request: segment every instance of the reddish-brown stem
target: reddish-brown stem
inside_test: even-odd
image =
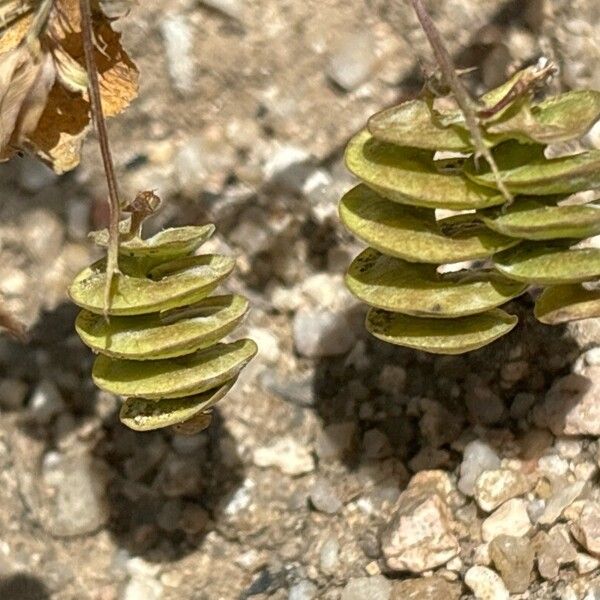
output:
[[[411,0],[412,5],[423,30],[432,48],[436,60],[448,85],[451,89],[464,116],[466,124],[470,132],[476,152],[484,157],[488,163],[494,175],[499,189],[508,203],[512,203],[512,197],[503,182],[500,173],[493,157],[484,140],[475,111],[473,102],[459,78],[453,61],[432,19],[421,0]]]
[[[104,301],[104,314],[107,319],[111,297],[112,278],[118,270],[118,245],[120,206],[117,182],[109,142],[105,119],[103,111],[96,63],[94,53],[92,15],[90,0],[79,0],[83,45],[88,81],[88,88],[92,117],[96,127],[103,164],[108,188],[109,206],[109,241],[107,253],[107,264],[106,268],[107,278]]]

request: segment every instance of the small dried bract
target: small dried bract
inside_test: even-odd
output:
[[[147,239],[141,237],[141,221],[157,207],[146,201],[153,196],[146,194],[130,205],[132,218],[121,222],[121,241],[119,247],[120,272],[113,279],[109,321],[103,317],[106,279],[105,258],[80,272],[69,288],[69,296],[82,310],[76,319],[76,330],[86,345],[99,354],[93,366],[93,380],[100,388],[125,398],[120,415],[122,423],[135,430],[142,431],[172,426],[184,433],[193,433],[209,425],[210,408],[230,390],[241,370],[257,352],[256,344],[250,338],[227,343],[222,342],[242,321],[248,309],[248,300],[235,294],[211,295],[234,269],[235,259],[217,254],[196,255],[196,251],[214,232],[214,225],[190,226],[167,229]],[[98,246],[107,247],[109,233],[105,230],[91,234]]]
[[[345,195],[340,202],[340,217],[348,229],[369,246],[350,266],[346,279],[350,292],[371,306],[365,325],[372,334],[388,342],[435,353],[456,354],[480,348],[512,330],[518,319],[497,307],[524,293],[531,286],[545,286],[535,306],[535,317],[548,324],[600,316],[600,291],[581,286],[600,279],[600,249],[581,244],[583,239],[600,234],[600,204],[594,198],[583,203],[570,198],[574,193],[600,188],[600,150],[583,151],[575,155],[548,159],[547,146],[580,139],[600,117],[600,92],[588,90],[573,91],[539,101],[534,96],[553,69],[549,64],[518,71],[509,81],[479,98],[476,104],[484,143],[490,148],[503,183],[515,201],[508,207],[494,174],[485,161],[477,160],[475,147],[463,115],[452,96],[432,98],[430,94],[380,112],[347,144],[346,165],[363,182]],[[457,271],[439,266],[476,260],[477,267]],[[438,209],[459,213],[441,218]]]

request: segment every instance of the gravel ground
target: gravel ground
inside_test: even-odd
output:
[[[593,600],[600,598],[600,402],[600,320],[551,329],[531,319],[532,300],[525,296],[508,307],[522,318],[519,327],[492,346],[462,357],[436,357],[379,343],[363,331],[364,310],[343,288],[342,273],[359,247],[337,222],[337,198],[354,183],[342,165],[341,152],[347,138],[375,111],[417,91],[429,53],[412,14],[402,2],[316,0],[148,0],[118,24],[143,76],[140,98],[109,126],[124,198],[151,187],[167,202],[153,227],[214,221],[219,230],[210,247],[238,257],[238,269],[228,286],[250,297],[254,308],[243,327],[261,349],[217,412],[210,430],[191,438],[164,433],[135,434],[118,424],[118,399],[95,389],[89,377],[92,357],[72,331],[75,308],[65,301],[65,288],[72,276],[96,255],[85,234],[105,223],[104,185],[95,144],[89,139],[80,169],[59,179],[33,160],[19,159],[0,167],[0,291],[13,311],[32,329],[27,346],[0,337],[0,599],[5,600],[216,600],[269,599],[310,600],[530,599]],[[551,55],[561,67],[554,89],[600,85],[600,8],[595,0],[487,2],[448,0],[432,12],[460,65],[481,67],[468,77],[474,92],[500,82],[511,68]],[[117,13],[128,2],[106,2]]]

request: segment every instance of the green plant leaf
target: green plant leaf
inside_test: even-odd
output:
[[[366,320],[366,327],[369,332],[381,340],[398,345],[438,354],[459,354],[475,350],[488,344],[510,331],[516,324],[518,320],[516,316],[510,315],[499,309],[495,309],[479,314],[452,319],[419,318],[377,309],[369,309]]]
[[[242,320],[248,309],[248,301],[240,296],[212,296],[190,306],[160,314],[156,313],[129,317],[112,317],[108,323],[101,315],[83,310],[78,316],[76,322],[76,330],[84,343],[94,350],[115,358],[124,358],[134,360],[143,360],[174,357],[187,354],[215,343],[230,333]]]
[[[493,261],[496,268],[507,277],[519,281],[545,285],[564,284],[589,281],[600,277],[600,249],[593,248],[579,249],[571,249],[564,245],[527,242],[494,256]]]
[[[219,255],[204,255],[188,257],[168,262],[152,270],[147,277],[136,276],[120,273],[114,277],[112,299],[109,314],[117,316],[145,314],[178,307],[199,301],[210,294],[233,270],[235,262],[232,258]],[[105,258],[80,272],[69,288],[69,295],[75,304],[93,313],[102,314],[104,305],[104,288],[106,281]],[[130,266],[130,272],[136,270],[123,259],[120,264],[123,271]]]
[[[257,352],[257,346],[252,340],[244,339],[228,344],[221,343],[185,356],[171,359],[148,361],[138,361],[115,359],[102,355],[97,356],[93,369],[93,379],[97,386],[112,393],[126,397],[136,397],[148,399],[178,398],[199,394],[223,384],[235,377]]]
[[[434,210],[428,209],[418,209],[390,201],[382,197],[362,183],[348,192],[342,199],[340,205],[340,218],[347,228],[359,238],[382,253],[413,262],[423,262],[439,264],[457,262],[488,257],[495,253],[516,245],[519,240],[495,233],[480,222],[474,214],[447,218],[436,223]]]
[[[512,193],[519,194],[540,195],[569,194],[584,190],[600,187],[600,150],[594,150],[571,156],[547,160],[544,156],[542,146],[524,145],[511,141],[500,145],[493,151],[503,182]],[[475,166],[475,162],[472,158],[465,165],[464,172],[476,183],[494,188],[496,184],[493,174],[484,161],[479,161],[479,169]]]
[[[129,398],[123,403],[120,413],[120,419],[123,424],[136,431],[147,431],[175,425],[187,422],[200,414],[203,414],[221,399],[229,392],[236,380],[235,378],[224,384],[197,395],[181,398],[154,400],[139,398]]]
[[[166,229],[147,239],[136,237],[129,239],[121,239],[119,245],[119,252],[120,256],[139,257],[149,257],[166,261],[191,254],[213,235],[216,227],[212,224],[198,226],[189,226]],[[108,248],[108,229],[90,233],[90,236],[97,245],[104,248]]]
[[[496,210],[480,213],[481,218],[488,227],[502,234],[519,238],[533,240],[545,240],[561,238],[584,238],[600,233],[600,204],[595,202],[581,205],[572,205],[558,206],[541,201],[534,198],[518,198],[507,210]]]
[[[516,283],[490,271],[469,271],[439,275],[433,265],[412,263],[383,254],[369,247],[353,260],[346,277],[346,283],[350,291],[359,299],[374,307],[414,316],[440,318],[451,318],[479,313],[500,305],[524,292],[527,286]]]
[[[430,150],[440,150],[464,152],[470,152],[473,148],[469,134],[465,129],[461,129],[450,126],[443,126],[437,122],[425,100],[408,100],[399,105],[384,110],[372,116],[368,122],[368,128],[371,134],[379,140],[397,145]]]
[[[536,302],[534,310],[535,317],[543,323],[553,325],[578,320],[596,317],[600,317],[600,290],[588,290],[577,284],[552,286],[543,290]]]
[[[459,174],[442,173],[437,170],[433,160],[433,154],[427,151],[402,147],[376,140],[367,130],[363,130],[351,139],[346,149],[345,159],[348,169],[381,195],[395,202],[431,208],[445,208],[459,210],[481,208],[503,204],[504,200],[503,195],[474,183]]]

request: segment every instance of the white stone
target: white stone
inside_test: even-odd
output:
[[[282,473],[293,476],[301,475],[313,471],[315,466],[314,459],[310,451],[291,436],[280,438],[280,439],[270,446],[258,448],[254,451],[253,458],[254,463],[260,467],[274,467],[279,469]]]
[[[376,63],[374,40],[369,32],[361,32],[348,36],[337,50],[331,57],[327,71],[328,76],[340,87],[348,91],[352,91],[369,79]]]
[[[474,495],[475,483],[480,474],[487,470],[491,470],[499,468],[501,463],[498,454],[488,444],[481,440],[474,440],[465,446],[462,463],[460,469],[460,478],[458,484],[459,490],[464,494],[470,496]]]
[[[499,575],[487,567],[481,566],[473,566],[466,572],[464,580],[467,586],[471,588],[474,594],[475,600],[509,600],[509,593],[503,581]]]
[[[492,540],[496,537],[503,534],[518,537],[526,535],[532,526],[528,515],[526,500],[514,498],[507,501],[503,504],[482,523],[482,537],[484,541],[488,542]]]
[[[171,13],[163,16],[159,23],[164,43],[169,74],[175,87],[180,93],[187,95],[193,91],[196,79],[195,74],[196,68],[193,51],[194,33],[189,21],[184,15]]]

